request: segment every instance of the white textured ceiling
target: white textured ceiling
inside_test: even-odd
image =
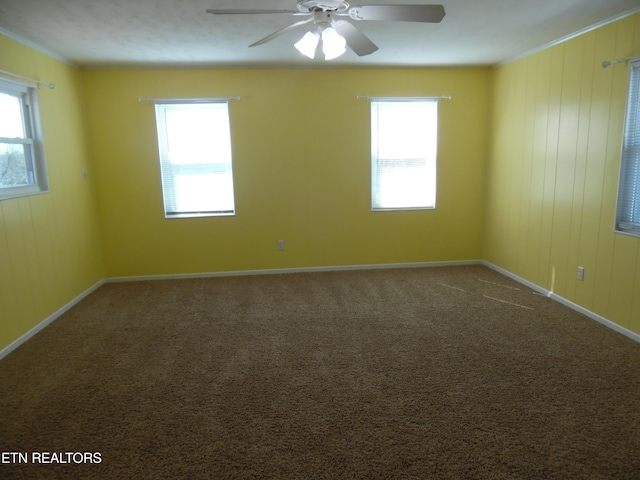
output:
[[[326,65],[373,66],[429,66],[494,65],[520,56],[555,41],[596,25],[640,10],[640,0],[444,0],[440,1],[388,0],[353,1],[350,5],[442,3],[447,14],[440,24],[359,21],[355,25],[380,47],[376,53],[360,58],[350,51],[338,59],[328,62],[306,59],[292,45],[304,34],[305,28],[287,33],[264,45],[248,48],[250,44],[299,19],[285,15],[214,16],[205,12],[206,8],[294,9],[296,0],[0,0],[0,32],[62,58],[83,68],[117,67],[188,66],[322,66]]]

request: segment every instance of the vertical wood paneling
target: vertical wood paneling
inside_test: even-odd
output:
[[[518,263],[514,265],[515,273],[524,277],[531,273],[527,271],[528,261],[528,253],[532,247],[532,238],[530,234],[532,184],[531,179],[533,175],[534,155],[534,145],[535,117],[531,113],[535,111],[537,83],[538,55],[524,59],[521,63],[526,72],[526,78],[524,114],[524,120],[522,125],[523,135],[522,165],[521,176],[519,180],[520,194],[516,201],[520,203],[518,221],[518,234],[515,241],[520,246]]]
[[[608,91],[602,91],[608,98],[607,124],[604,160],[602,175],[602,196],[599,223],[598,249],[596,261],[596,279],[593,308],[598,311],[610,313],[609,308],[612,282],[614,277],[619,278],[621,272],[613,270],[614,246],[617,235],[612,234],[614,227],[617,191],[619,174],[620,149],[626,101],[625,94],[628,81],[628,69],[621,64],[622,68],[609,68],[600,70],[606,80]],[[610,34],[607,38],[607,50],[604,58],[618,58],[623,51],[628,51],[629,43],[623,48],[619,48],[621,38],[627,33],[628,20],[622,20],[611,26],[609,30]]]
[[[4,228],[0,230],[0,327],[0,331],[15,334],[19,329],[17,323],[9,320],[13,318],[18,318],[18,306],[16,298],[16,289],[13,280],[13,271],[7,234],[8,229]],[[0,224],[5,225],[6,223],[3,209],[0,203]]]
[[[555,197],[557,178],[558,149],[560,117],[560,108],[564,54],[564,44],[550,50],[551,56],[549,83],[550,81],[549,93],[546,148],[544,155],[544,170],[540,245],[539,264],[541,268],[539,274],[540,284],[545,286],[551,291],[556,291],[556,280],[559,274],[555,265],[551,263],[551,257]]]
[[[508,100],[514,107],[515,118],[509,119],[510,133],[513,151],[505,152],[506,156],[505,160],[510,169],[509,184],[508,200],[519,197],[522,193],[520,180],[523,175],[523,169],[528,167],[524,159],[525,131],[521,127],[525,119],[525,113],[527,81],[527,70],[526,65],[514,65],[512,77],[513,78],[512,95]],[[518,263],[524,252],[524,247],[518,240],[518,229],[511,229],[507,238],[507,245],[510,256],[510,263],[514,264]],[[507,201],[506,204],[509,210],[506,214],[511,218],[520,218],[522,205],[520,201]]]
[[[636,258],[635,272],[633,275],[633,287],[631,295],[632,302],[631,313],[627,328],[636,332],[640,332],[640,245],[637,245],[635,256]]]
[[[585,280],[578,287],[577,295],[578,303],[594,310],[594,301],[597,293],[596,282],[598,275],[602,275],[602,271],[598,271],[597,265],[599,236],[601,228],[600,221],[603,198],[603,184],[608,130],[609,108],[611,89],[610,73],[594,65],[593,81],[591,90],[589,128],[586,144],[585,194],[582,200],[582,217],[579,247],[579,262],[585,269]],[[610,27],[596,31],[595,54],[595,59],[604,58],[610,58],[614,53],[614,33]],[[605,268],[601,264],[600,269]]]
[[[573,181],[573,194],[570,206],[571,212],[571,225],[569,243],[569,254],[566,266],[567,270],[568,288],[566,292],[567,298],[577,298],[576,290],[583,287],[583,282],[578,282],[576,277],[577,273],[577,267],[582,265],[585,258],[581,255],[580,248],[582,240],[583,208],[585,192],[587,163],[588,141],[590,129],[591,107],[591,92],[595,67],[595,32],[591,32],[574,40],[573,44],[581,42],[583,47],[582,60],[582,68],[580,74],[581,81],[579,87],[579,115],[575,165]]]
[[[32,49],[0,35],[0,68],[22,75],[56,83],[56,89],[43,88],[38,91],[50,192],[34,196],[0,201],[0,349],[17,339],[75,297],[104,277],[103,257],[92,182],[81,180],[79,164],[90,164],[86,143],[80,72]]]
[[[622,63],[603,70],[601,61],[640,54],[640,15],[636,14],[521,60],[497,69],[494,76],[503,80],[495,84],[494,98],[512,91],[533,92],[533,98],[523,102],[501,103],[494,99],[494,124],[499,125],[507,120],[520,124],[511,130],[497,129],[491,133],[487,188],[499,190],[487,196],[486,210],[488,219],[485,230],[485,256],[488,260],[640,334],[639,303],[640,239],[613,233],[622,133],[629,71]],[[510,253],[494,246],[502,244],[504,238],[521,246],[526,245],[524,268]],[[530,71],[526,78],[504,74],[518,68]],[[502,183],[507,176],[521,187],[519,193]],[[499,206],[497,202],[520,203],[518,211]],[[581,282],[576,279],[578,265],[585,267],[585,279]],[[506,163],[505,158],[517,164],[516,168]],[[520,127],[525,133],[512,135]],[[525,156],[531,151],[530,165]]]
[[[21,241],[25,256],[26,262],[20,266],[27,271],[29,288],[20,292],[19,302],[26,304],[30,301],[33,302],[34,308],[31,315],[36,319],[46,317],[46,310],[42,301],[34,301],[34,299],[43,299],[43,294],[42,279],[37,254],[38,247],[37,246],[39,239],[35,236],[34,221],[32,214],[29,197],[22,197],[17,202],[20,219],[22,235]]]
[[[551,52],[547,50],[539,54],[536,76],[536,88],[535,95],[536,101],[534,113],[533,148],[530,197],[528,241],[526,275],[538,284],[548,287],[547,278],[548,264],[541,265],[540,262],[543,227],[545,172],[548,132],[551,70]]]
[[[15,332],[24,328],[25,318],[28,303],[25,300],[25,293],[29,292],[30,288],[30,280],[28,268],[28,259],[26,251],[21,218],[17,201],[2,201],[2,205],[7,246],[6,256],[8,257],[8,272],[10,272],[14,295],[15,295],[18,307],[18,317],[14,319],[9,319],[9,323],[10,331]]]
[[[559,117],[557,147],[556,177],[553,207],[552,233],[550,263],[553,274],[553,291],[562,296],[567,296],[568,286],[571,282],[568,271],[573,213],[571,208],[575,190],[574,177],[576,170],[576,162],[579,122],[580,100],[580,88],[583,60],[582,55],[583,41],[579,40],[565,44],[562,71],[561,97],[560,102],[562,106]]]
[[[43,196],[36,196],[30,198],[34,235],[37,240],[36,244],[35,255],[40,271],[41,284],[46,279],[55,278],[56,274],[63,266],[59,264],[59,257],[50,254],[50,252],[55,251],[55,246],[53,240],[53,234],[55,227],[54,217],[49,204]],[[51,287],[46,288],[43,284],[42,291],[43,305],[50,305],[55,304],[56,295],[55,288]]]
[[[611,282],[608,289],[609,295],[608,313],[611,318],[620,319],[617,322],[626,328],[632,328],[633,295],[636,271],[636,263],[628,261],[638,256],[639,250],[638,243],[635,239],[628,236],[620,235],[616,235],[614,239],[614,246],[612,260],[612,273]]]

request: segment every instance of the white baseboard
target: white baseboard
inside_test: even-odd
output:
[[[508,271],[489,262],[483,260],[482,264],[516,281],[545,296],[549,297],[551,296],[551,292],[531,282]]]
[[[454,261],[407,263],[338,266],[271,269],[212,272],[185,274],[156,275],[138,276],[112,277],[103,279],[76,297],[21,336],[0,350],[0,360],[41,331],[87,296],[105,283],[135,281],[164,280],[234,276],[249,275],[259,275],[293,273],[316,272],[394,268],[408,268],[473,265],[481,264],[482,260],[470,260],[466,261]]]
[[[518,276],[487,261],[482,261],[482,264],[544,295],[600,323],[617,332],[622,334],[635,341],[640,343],[640,335],[619,325],[612,321],[562,297]]]
[[[41,331],[66,312],[105,283],[105,280],[101,280],[88,289],[84,291],[45,319],[34,327],[8,345],[0,350],[0,360]]]
[[[484,265],[582,314],[640,343],[640,335],[617,324],[535,284],[487,261],[481,260],[463,260],[461,261],[424,262],[381,264],[331,266],[249,270],[160,275],[113,277],[105,278],[83,292],[24,334],[5,347],[0,350],[0,360],[6,356],[25,342],[34,336],[66,312],[105,283],[116,282],[205,278],[232,276],[302,273],[377,269],[414,268],[477,265]]]
[[[423,262],[354,265],[305,267],[274,269],[242,270],[234,271],[206,272],[199,273],[133,276],[111,277],[105,279],[105,282],[123,282],[134,281],[167,280],[198,278],[209,278],[235,276],[301,273],[323,272],[380,269],[413,268],[477,265],[483,264],[483,260],[463,260],[459,261]]]

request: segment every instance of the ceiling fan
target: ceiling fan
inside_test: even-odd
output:
[[[315,58],[320,42],[326,61],[335,58],[345,53],[347,46],[359,56],[366,56],[379,49],[370,39],[351,23],[351,21],[402,21],[428,23],[439,23],[446,14],[443,5],[368,5],[352,6],[345,0],[298,0],[295,10],[278,9],[206,9],[207,12],[216,15],[247,15],[274,14],[287,15],[304,18],[273,33],[250,45],[252,47],[264,44],[285,33],[309,23],[312,27],[295,45],[298,50],[309,58]]]

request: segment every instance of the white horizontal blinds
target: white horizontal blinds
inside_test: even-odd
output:
[[[617,229],[621,231],[640,235],[640,62],[633,62],[631,66],[628,100],[622,154],[619,189],[618,198]]]
[[[165,213],[167,217],[210,215],[229,215],[235,213],[234,200],[229,112],[227,100],[213,103],[167,103],[155,105],[156,111]]]
[[[436,199],[437,112],[438,99],[414,100],[375,100],[371,101],[372,143],[372,206],[373,210],[435,208]]]

